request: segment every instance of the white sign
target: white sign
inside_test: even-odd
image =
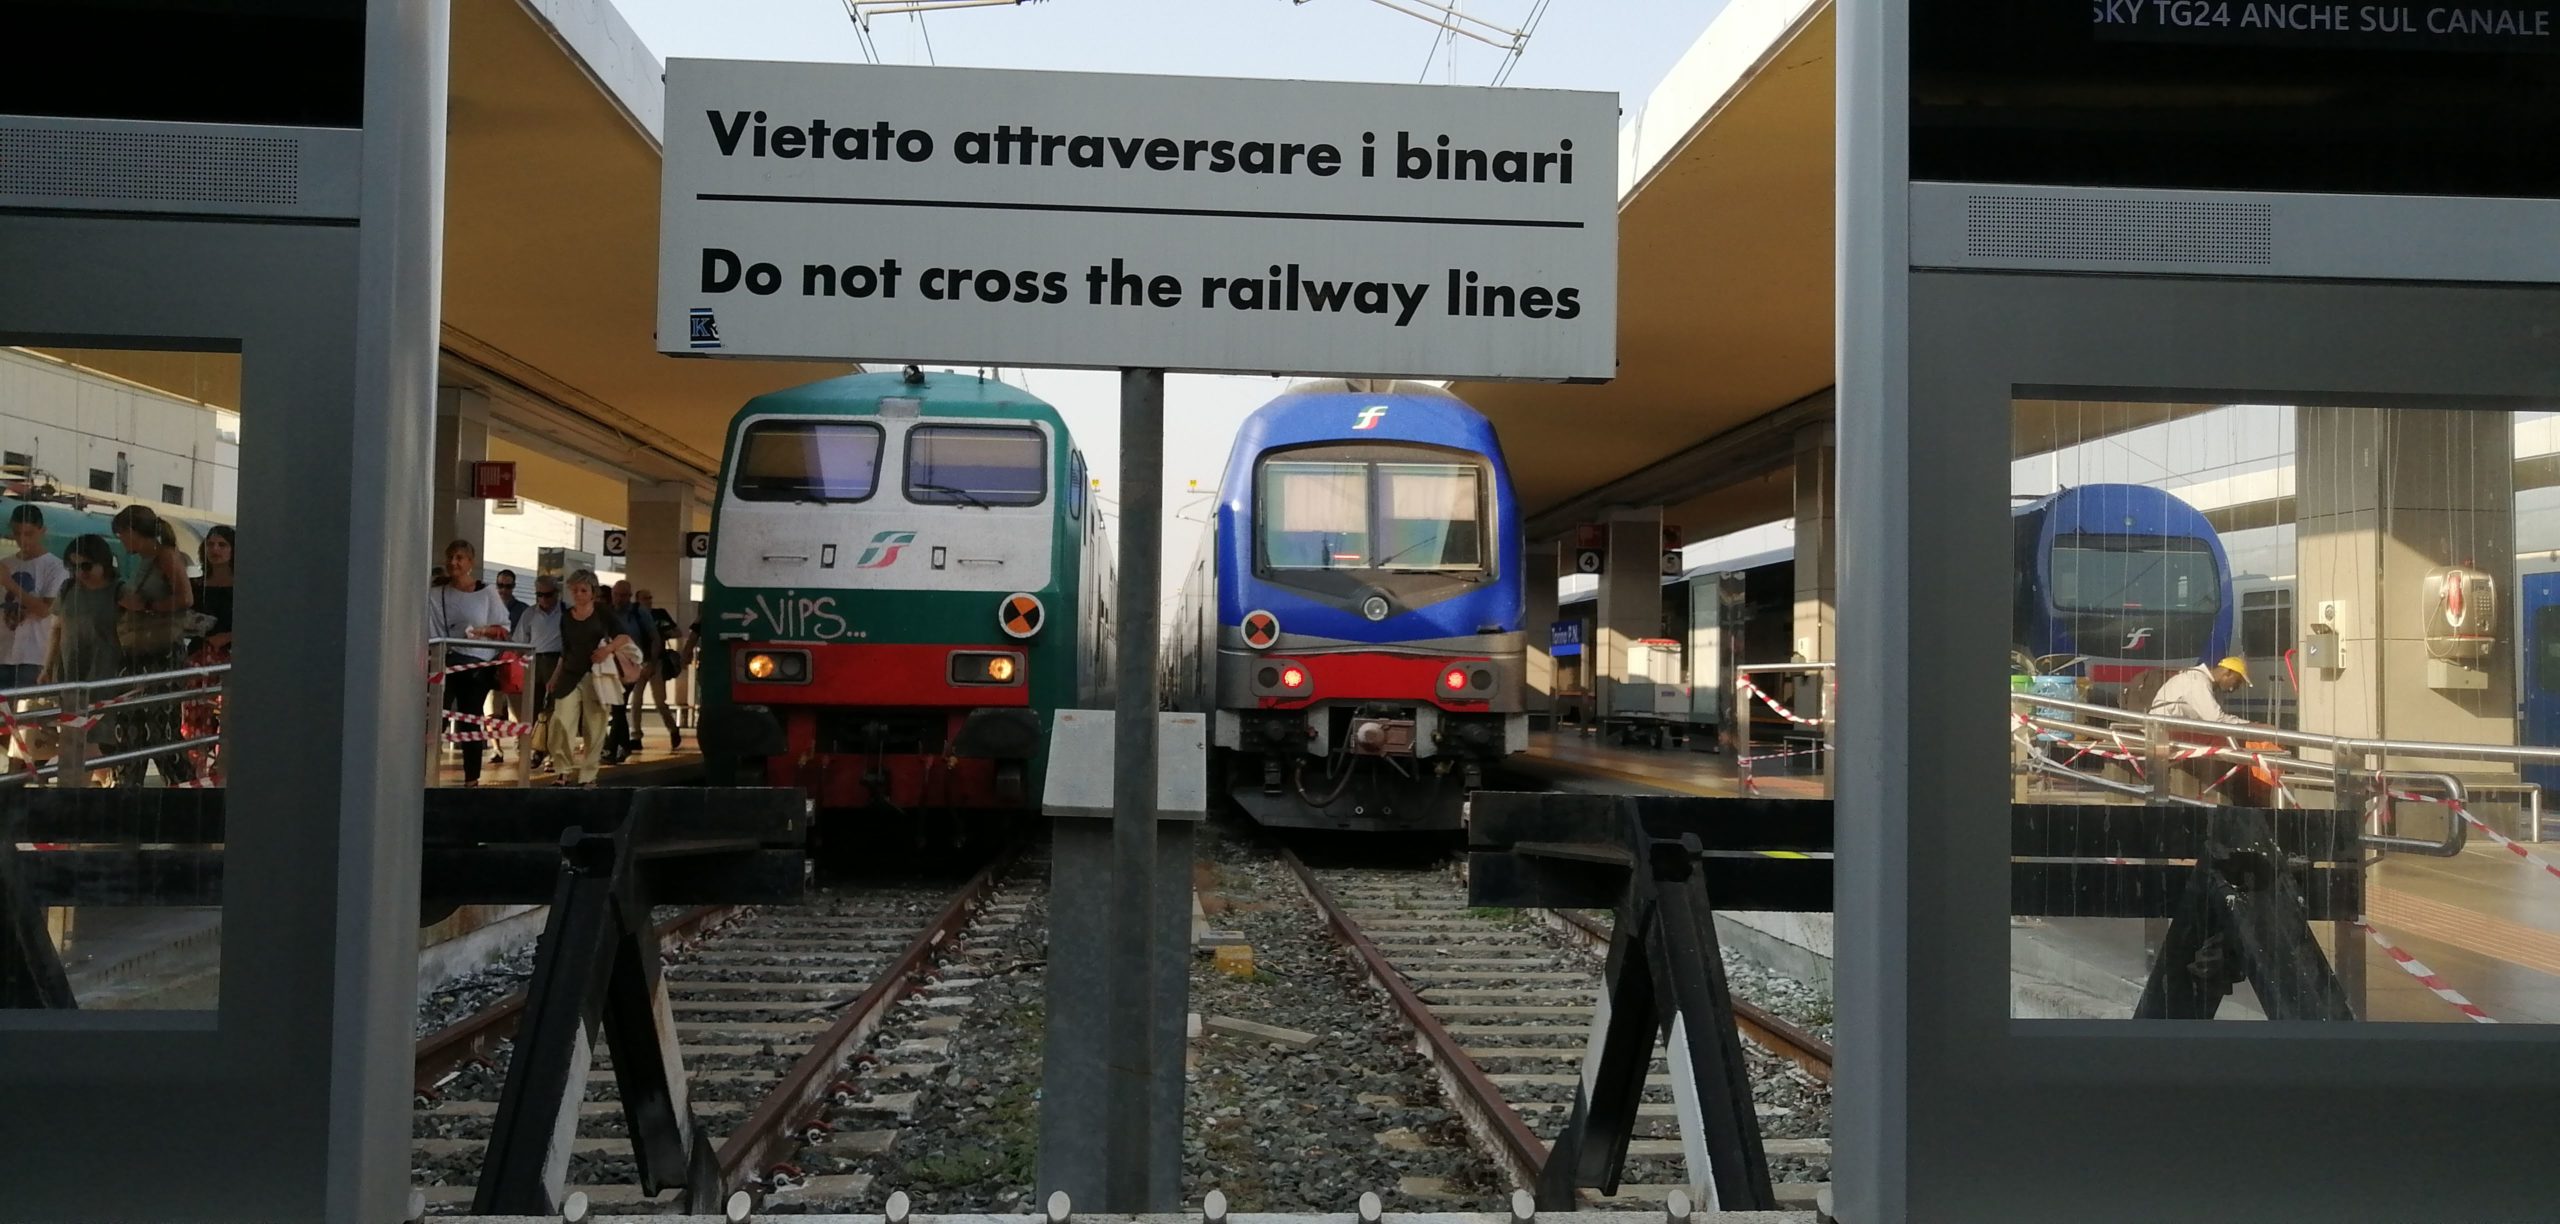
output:
[[[1606,93],[678,59],[668,63],[657,326],[660,351],[675,354],[1338,375],[1603,380],[1615,376],[1617,98]]]

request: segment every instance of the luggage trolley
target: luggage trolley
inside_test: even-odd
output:
[[[1626,679],[1608,686],[1608,706],[1602,718],[1602,731],[1628,747],[1643,744],[1657,749],[1686,743],[1689,732],[1690,699],[1688,686],[1681,680],[1681,643],[1668,637],[1635,640],[1628,646]]]

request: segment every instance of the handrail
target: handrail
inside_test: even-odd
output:
[[[0,724],[10,730],[73,722],[75,733],[63,737],[54,763],[11,770],[0,776],[0,786],[26,786],[47,778],[74,788],[87,786],[91,770],[220,745],[220,734],[185,738],[165,744],[142,746],[91,759],[85,729],[90,725],[114,714],[156,705],[196,701],[224,695],[226,685],[219,683],[188,687],[158,687],[191,680],[225,678],[233,665],[224,663],[92,680],[65,681],[0,691]],[[51,707],[20,712],[13,707],[22,701],[53,698]],[[93,692],[115,689],[126,690],[104,701],[90,701]]]
[[[2286,730],[2250,723],[2221,723],[2134,712],[2059,698],[2014,692],[2009,695],[2012,706],[2067,711],[2117,722],[2224,737],[2233,737],[2328,750],[2343,757],[2373,754],[2520,763],[2560,764],[2560,749],[2512,746],[2341,737]]]
[[[2109,727],[2093,727],[2078,721],[2040,716],[2046,711],[2062,710],[2101,715],[2116,723],[2133,723],[2142,727],[2143,757],[2157,764],[2161,758],[2154,732],[2158,729],[2180,729],[2224,739],[2227,743],[2190,759],[2261,767],[2280,775],[2290,772],[2327,776],[2334,790],[2345,775],[2368,776],[2360,765],[2344,769],[2335,761],[2316,761],[2289,754],[2268,755],[2229,742],[2245,738],[2262,742],[2309,741],[2315,746],[2330,746],[2338,759],[2361,762],[2370,745],[2402,741],[2364,741],[2287,732],[2245,723],[2217,723],[2130,712],[2030,694],[2012,694],[2013,700],[2034,708],[2013,717],[2026,726],[2124,743],[2132,737]],[[2432,783],[2445,789],[2448,804],[2457,811],[2441,841],[2384,833],[2364,833],[2359,839],[2367,845],[2443,857],[2459,855],[2467,843],[2468,825],[2459,813],[2468,806],[2468,789],[2458,777],[2444,772],[2378,769],[2368,775],[2386,789],[2373,799],[2377,808],[2390,798],[2388,784],[2395,779]],[[2147,784],[2121,783],[2084,774],[2031,753],[2025,758],[2027,770],[2157,802],[2203,805],[2197,800],[2167,794],[2156,777]],[[2448,755],[2423,751],[2434,745],[2396,748],[2404,755]]]

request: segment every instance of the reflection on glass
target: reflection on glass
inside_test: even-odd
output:
[[[221,736],[228,665],[232,656],[240,357],[227,352],[0,347],[0,514],[11,536],[0,559],[0,687],[9,706],[8,769],[0,777],[0,846],[9,903],[42,941],[20,944],[0,975],[0,1007],[198,1010],[218,1005],[222,928],[219,806],[189,799],[223,783],[226,767]],[[37,808],[25,798],[33,788],[93,791],[87,804]]]
[[[917,426],[909,432],[906,486],[910,499],[922,503],[951,503],[982,506],[1036,506],[1045,497],[1048,451],[1045,435],[1034,429],[1015,427]]]
[[[1368,565],[1369,464],[1270,460],[1264,464],[1261,485],[1264,505],[1262,550],[1265,564],[1274,569],[1360,568]]]
[[[875,490],[883,439],[880,428],[867,424],[827,424],[763,421],[748,426],[733,482],[739,498],[752,501],[856,502],[870,497]]]
[[[2537,868],[2544,788],[2560,781],[2560,544],[2560,427],[2549,414],[2450,404],[2421,408],[2225,403],[2202,394],[2170,403],[2019,398],[2011,495],[2019,510],[2017,646],[2012,653],[2013,1014],[2022,1018],[2548,1023],[2560,1020],[2560,879]]]
[[[1470,465],[1424,464],[1380,464],[1377,471],[1385,491],[1380,528],[1379,567],[1425,570],[1469,570],[1483,567],[1478,471]]]

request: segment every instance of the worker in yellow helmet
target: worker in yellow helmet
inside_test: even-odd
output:
[[[2249,683],[2246,660],[2236,657],[2227,657],[2212,665],[2199,665],[2181,671],[2163,683],[2153,698],[2148,711],[2151,716],[2245,725],[2249,720],[2228,713],[2220,706],[2219,695],[2232,692]]]

